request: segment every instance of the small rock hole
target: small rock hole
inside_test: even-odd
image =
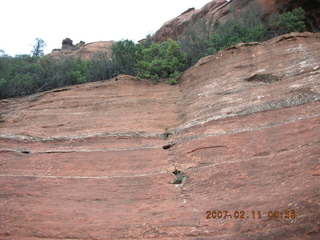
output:
[[[165,150],[167,150],[174,146],[176,144],[172,143],[170,144],[164,145],[162,148]]]

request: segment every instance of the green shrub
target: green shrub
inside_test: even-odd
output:
[[[66,58],[54,59],[50,57],[41,57],[19,56],[14,57],[0,57],[0,98],[4,98],[27,95],[34,93],[68,85],[83,83],[92,80],[88,74],[89,66],[89,62],[78,59]]]
[[[122,40],[124,41],[120,41],[113,45],[112,50],[112,57],[113,67],[115,68],[115,72],[118,74],[124,74],[135,75],[137,71],[136,67],[140,52],[140,46],[132,41],[130,40]]]
[[[129,40],[120,41],[113,46],[112,64],[116,74],[127,74],[136,75],[141,78],[150,79],[154,81],[157,81],[162,78],[175,78],[170,75],[179,73],[186,68],[186,55],[182,52],[180,44],[173,40],[169,40],[162,43],[154,43],[148,37],[144,42],[137,44]]]
[[[320,31],[319,21],[320,7],[320,0],[285,0],[287,1],[280,0],[276,0],[276,4],[280,7],[281,11],[284,12],[292,11],[294,9],[298,7],[302,7],[304,9],[305,13],[305,19],[304,21],[306,25],[307,31],[311,31],[315,32]]]
[[[238,21],[234,20],[230,20],[221,27],[219,27],[215,33],[211,37],[208,50],[208,53],[211,54],[223,49],[242,42],[255,42],[263,40],[268,29],[262,24],[258,24],[254,27],[248,27],[242,23]]]
[[[188,27],[185,34],[181,35],[178,40],[181,46],[182,51],[186,54],[187,58],[187,65],[190,66],[197,62],[199,59],[207,55],[208,55],[209,41],[211,33],[212,35],[213,28],[212,26],[208,24],[201,20],[200,20],[193,25]]]
[[[41,80],[41,73],[42,69],[36,62],[35,58],[26,55],[22,55],[14,58],[5,56],[0,58],[0,70],[1,68],[0,75],[1,82],[0,91],[0,96],[1,98],[14,96],[18,96],[25,95],[33,93],[33,89],[37,88]]]
[[[273,36],[277,36],[283,34],[285,34],[291,32],[301,32],[306,31],[305,16],[305,11],[301,8],[297,8],[293,10],[279,15],[275,15],[271,17],[269,24],[270,30]]]
[[[170,78],[170,77],[178,74],[186,68],[186,58],[185,54],[181,51],[181,47],[177,41],[169,40],[162,43],[153,43],[148,47],[142,48],[140,58],[137,63],[138,77],[142,78],[146,78],[154,80],[158,80],[161,78]]]
[[[168,78],[167,83],[171,85],[175,85],[178,84],[178,81],[182,74],[181,72],[177,71],[173,72],[175,73],[170,74],[169,79]]]
[[[220,50],[227,48],[242,42],[258,42],[266,40],[276,36],[290,32],[297,32],[305,31],[306,28],[303,8],[298,8],[280,15],[278,14],[272,16],[270,21],[264,20],[264,15],[259,5],[254,5],[246,12],[238,14],[233,13],[231,19],[223,23],[218,23],[213,26],[200,22],[194,25],[193,28],[188,30],[184,36],[180,37],[179,42],[181,43],[183,51],[187,54],[188,66],[190,66],[196,62],[202,57],[215,53]]]
[[[216,27],[214,32],[211,36],[209,43],[208,53],[212,54],[218,51],[236,44],[243,42],[253,42],[262,41],[266,39],[268,29],[266,25],[263,23],[262,18],[263,15],[261,9],[256,6],[246,12],[239,15],[239,16],[235,15],[229,20],[223,24],[218,24]]]
[[[119,67],[117,67],[115,63],[110,58],[107,53],[96,53],[91,60],[86,63],[88,64],[87,71],[87,77],[88,81],[96,81],[109,79],[115,77],[118,73],[119,75]]]

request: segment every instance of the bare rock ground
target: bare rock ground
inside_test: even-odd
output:
[[[320,239],[320,61],[320,39],[318,34],[303,33],[285,35],[263,43],[242,44],[200,60],[196,65],[183,74],[180,86],[170,86],[163,83],[154,85],[150,82],[123,75],[111,80],[68,87],[21,98],[0,100],[0,240],[34,240],[39,239],[58,240],[161,239],[265,240],[274,239],[299,240],[316,240]],[[182,184],[171,184],[175,178],[171,172],[176,168],[184,173]],[[211,213],[215,211],[222,211],[222,218]],[[281,212],[279,216],[267,216],[277,211]]]

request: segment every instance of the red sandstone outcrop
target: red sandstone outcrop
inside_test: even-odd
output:
[[[205,57],[183,74],[180,85],[155,84],[128,76],[120,76],[111,80],[85,84],[58,89],[31,96],[0,101],[0,240],[73,239],[85,240],[90,239],[108,240],[119,239],[152,239],[259,240],[320,240],[320,81],[320,35],[305,33],[281,36],[263,43],[241,44],[212,56]],[[181,185],[169,184],[175,180],[171,172],[176,168],[186,175]],[[212,210],[228,211],[227,218],[209,219]],[[281,211],[281,216],[268,218],[268,211]],[[287,217],[286,210],[292,211]]]
[[[111,57],[112,51],[112,45],[116,42],[112,41],[101,41],[89,43],[86,44],[82,41],[75,45],[74,45],[72,40],[68,38],[67,38],[63,40],[61,49],[54,49],[50,55],[51,56],[56,57],[67,56],[78,57],[85,60],[91,59],[95,54],[107,54],[107,56]]]

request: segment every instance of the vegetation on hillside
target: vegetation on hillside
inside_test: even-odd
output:
[[[137,69],[138,77],[142,78],[153,79],[151,80],[168,79],[172,83],[174,83],[180,75],[186,68],[186,55],[182,51],[179,43],[173,40],[169,40],[162,43],[153,43],[148,46],[142,47],[137,63]]]
[[[259,42],[264,41],[279,35],[291,32],[302,32],[307,30],[305,22],[305,11],[301,8],[297,8],[291,11],[281,14],[274,14],[267,20],[263,20],[264,16],[259,6],[254,6],[246,12],[238,14],[234,13],[232,17],[227,21],[223,23],[218,23],[210,28],[202,23],[198,23],[195,27],[188,30],[187,34],[183,35],[179,41],[181,43],[183,51],[188,53],[188,63],[191,65],[198,61],[202,57],[212,54],[236,44],[243,42]]]
[[[241,42],[262,41],[278,35],[294,31],[306,31],[305,14],[301,7],[282,14],[270,17],[269,21],[262,21],[263,17],[260,9],[252,9],[246,13],[236,14],[229,21],[210,26],[199,23],[197,31],[191,30],[182,38],[177,41],[170,40],[160,43],[151,42],[150,38],[140,43],[135,43],[129,40],[118,41],[114,46],[111,60],[106,54],[98,54],[90,60],[83,60],[69,57],[53,58],[49,56],[43,56],[44,41],[38,38],[30,55],[23,55],[12,57],[6,55],[4,51],[0,51],[0,98],[5,98],[26,95],[59,87],[88,82],[109,79],[119,74],[128,74],[156,81],[163,79],[172,84],[176,84],[182,72],[204,56],[211,54]]]
[[[275,1],[278,6],[281,6],[281,10],[280,8],[281,13],[285,13],[293,10],[297,8],[298,7],[302,7],[305,11],[305,23],[309,31],[320,31],[320,24],[319,26],[320,20],[320,0],[287,0],[285,1],[281,0],[277,0]]]

